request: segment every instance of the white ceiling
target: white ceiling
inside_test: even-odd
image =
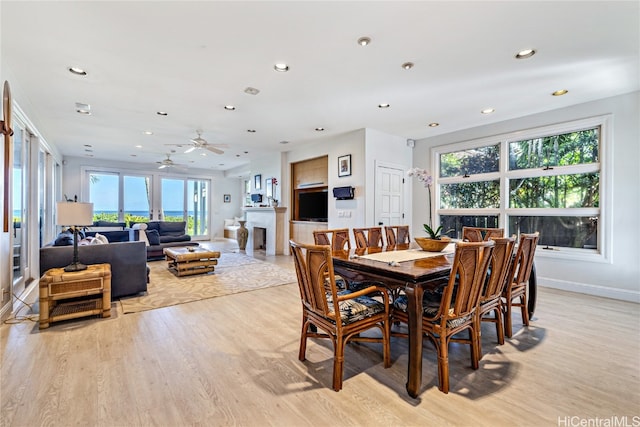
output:
[[[2,49],[0,69],[3,79],[10,75],[14,98],[46,139],[65,155],[85,155],[85,143],[92,146],[94,157],[155,165],[171,149],[178,150],[172,160],[199,168],[226,170],[249,162],[268,150],[287,150],[364,127],[408,138],[418,139],[639,90],[639,1],[423,2],[328,2],[220,2],[212,1],[44,2],[3,0],[0,4]],[[188,144],[198,128],[210,144],[226,143],[225,154],[201,156],[202,149],[183,155],[185,149],[165,144]],[[513,55],[525,48],[536,48],[536,56],[518,61]],[[75,102],[91,104],[91,116],[75,113]],[[74,76],[66,70],[73,65],[87,70],[87,77]],[[290,72],[278,73],[272,68],[278,61],[290,64]],[[362,36],[371,37],[372,43],[364,48],[355,42]],[[549,94],[558,89],[569,89],[569,94],[557,98]],[[261,90],[257,96],[245,94],[247,86]],[[497,109],[492,115],[479,114],[487,106]],[[400,66],[409,60],[416,65],[409,71]],[[378,109],[378,103],[390,103],[389,109]],[[227,104],[235,105],[235,112],[223,109]],[[156,111],[167,111],[168,117],[157,116]],[[440,122],[440,127],[428,128],[430,122]]]

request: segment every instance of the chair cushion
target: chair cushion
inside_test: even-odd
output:
[[[440,301],[435,301],[427,299],[428,292],[425,292],[423,299],[423,315],[431,318],[437,316],[440,305]],[[406,295],[399,295],[393,302],[393,307],[398,310],[406,312],[408,303]],[[452,328],[459,326],[468,321],[472,316],[466,316],[464,317],[451,319],[447,321],[447,325]],[[432,323],[439,323],[437,320]]]
[[[384,304],[372,298],[365,296],[361,296],[354,299],[339,302],[339,307],[341,319],[343,323],[351,323],[380,313],[384,313],[385,309]],[[332,310],[334,306],[331,295],[328,295],[328,300],[330,309],[332,316],[334,313]],[[343,295],[351,293],[349,290],[339,292],[339,295]]]

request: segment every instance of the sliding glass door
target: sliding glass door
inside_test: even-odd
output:
[[[29,199],[28,195],[29,181],[28,177],[29,165],[29,135],[27,129],[18,123],[14,128],[13,143],[13,173],[12,178],[13,210],[12,223],[13,293],[15,295],[19,295],[25,290],[25,277],[28,277],[28,234],[27,211]]]
[[[114,172],[108,172],[88,171],[89,199],[94,205],[94,221],[125,222],[129,224],[133,222],[145,222],[150,219],[151,211],[150,207],[152,198],[151,177],[144,175],[133,175]]]
[[[145,222],[151,220],[176,221],[185,221],[187,225],[187,233],[193,238],[201,240],[209,238],[209,199],[211,182],[207,179],[186,178],[155,175],[139,175],[115,171],[106,171],[86,170],[86,179],[89,189],[89,199],[94,205],[94,220],[117,222]]]
[[[187,225],[187,233],[193,237],[208,238],[209,233],[208,229],[209,213],[208,199],[210,180],[205,180],[162,177],[161,182],[161,218],[166,221],[186,221]]]

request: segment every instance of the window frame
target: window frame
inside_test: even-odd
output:
[[[536,256],[548,257],[556,259],[572,259],[608,263],[612,262],[611,236],[612,232],[611,210],[612,178],[611,158],[612,136],[612,115],[601,115],[593,117],[515,131],[433,147],[430,150],[431,170],[435,171],[433,188],[434,200],[434,217],[436,226],[440,226],[440,215],[498,215],[498,224],[511,234],[515,232],[508,229],[508,216],[599,216],[598,227],[598,249],[591,249],[556,247],[537,247]],[[599,207],[592,208],[509,208],[509,180],[527,177],[553,176],[589,172],[599,172]],[[599,162],[586,164],[565,166],[554,166],[552,170],[545,170],[541,168],[509,170],[509,143],[524,140],[580,131],[595,127],[600,127]],[[496,179],[500,180],[500,208],[462,209],[440,209],[440,184],[485,181]],[[465,178],[461,177],[440,178],[440,155],[446,153],[471,149],[496,144],[500,145],[499,171],[474,175]]]

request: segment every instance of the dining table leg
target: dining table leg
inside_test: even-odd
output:
[[[408,377],[406,385],[406,390],[411,397],[416,398],[421,387],[422,371],[422,316],[423,312],[422,308],[423,290],[421,286],[407,286],[405,290],[408,302],[408,336],[409,340],[408,369]]]

